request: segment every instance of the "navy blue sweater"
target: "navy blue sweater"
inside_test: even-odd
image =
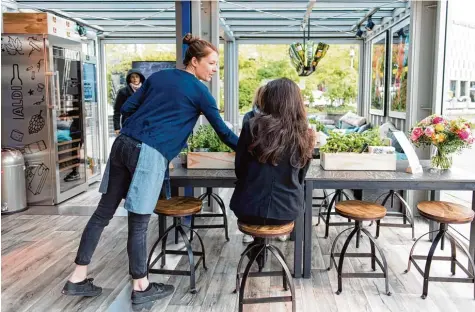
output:
[[[238,138],[226,125],[219,114],[216,102],[206,86],[193,75],[185,71],[177,69],[169,69],[154,73],[144,82],[143,86],[130,97],[122,107],[121,112],[126,119],[121,132],[156,149],[168,160],[172,160],[183,149],[202,111],[222,141],[235,151]]]

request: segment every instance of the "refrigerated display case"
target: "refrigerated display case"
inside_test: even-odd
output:
[[[84,94],[85,113],[86,133],[86,149],[87,153],[86,158],[87,178],[89,184],[96,182],[101,178],[100,142],[99,121],[99,113],[97,87],[97,63],[95,57],[83,54]]]
[[[87,190],[86,157],[86,148],[83,73],[80,38],[76,30],[76,23],[47,13],[3,13],[2,56],[2,146],[19,148],[23,152],[27,166],[26,177],[28,203],[36,205],[52,205],[57,204]]]

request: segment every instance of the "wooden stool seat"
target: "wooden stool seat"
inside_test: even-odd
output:
[[[380,205],[375,203],[356,200],[348,200],[346,201],[338,202],[335,207],[336,212],[340,215],[344,217],[358,221],[372,221],[379,220],[385,217],[386,213],[386,208]]]
[[[289,234],[291,233],[294,227],[294,222],[282,225],[254,225],[246,224],[238,221],[238,226],[239,230],[245,234],[257,237],[265,238],[269,238],[276,237]]]
[[[179,196],[177,197],[173,197],[168,200],[160,200],[158,201],[154,211],[156,214],[160,214],[168,216],[177,217],[187,216],[195,214],[200,212],[202,208],[202,200],[192,197],[183,197]]]
[[[425,217],[429,219],[440,223],[453,224],[458,224],[469,223],[473,220],[475,213],[471,210],[459,204],[442,201],[424,201],[419,203],[418,203],[417,207],[420,214]]]

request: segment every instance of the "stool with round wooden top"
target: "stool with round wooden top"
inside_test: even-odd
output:
[[[276,247],[269,243],[269,239],[289,234],[293,231],[294,226],[294,222],[283,225],[250,225],[238,221],[238,229],[245,234],[260,238],[261,240],[248,246],[242,254],[237,268],[236,285],[235,293],[239,291],[239,312],[242,312],[244,304],[253,304],[275,302],[292,302],[292,311],[296,312],[295,297],[295,290],[291,274],[289,268],[281,251]],[[244,298],[246,284],[248,277],[268,277],[271,276],[282,276],[283,286],[284,290],[290,289],[290,296],[251,298]],[[274,255],[282,267],[281,271],[260,272],[250,272],[251,267],[260,254],[265,255],[269,251]],[[244,260],[248,254],[252,254],[248,263],[245,268],[244,273],[240,273]],[[254,250],[258,252],[251,253]]]
[[[205,258],[205,249],[201,238],[195,230],[181,223],[181,217],[194,215],[200,212],[202,207],[202,200],[192,197],[173,197],[168,200],[159,200],[154,211],[158,215],[173,217],[174,219],[173,225],[168,228],[158,239],[153,246],[149,254],[147,266],[150,274],[182,275],[190,276],[190,293],[196,293],[195,274],[196,269],[202,260],[204,269],[206,269]],[[190,271],[174,270],[167,270],[162,268],[166,265],[166,254],[181,255],[187,255],[189,259]],[[168,235],[174,228],[180,233],[185,245],[186,251],[174,250],[170,250],[166,248],[166,243]],[[201,251],[193,251],[190,241],[185,232],[184,227],[195,233],[198,238],[201,245]],[[162,241],[162,248],[160,253],[152,260],[155,250]],[[153,267],[161,258],[161,269],[154,269]],[[196,264],[194,258],[196,256],[200,257]]]
[[[342,293],[342,278],[384,278],[386,294],[391,295],[389,290],[388,269],[387,261],[383,252],[376,242],[372,235],[362,226],[362,221],[378,221],[385,217],[386,213],[386,209],[382,206],[378,204],[356,200],[348,200],[336,204],[335,209],[338,214],[344,217],[355,221],[355,226],[344,230],[337,235],[331,247],[329,271],[334,263],[337,268],[338,276],[338,289],[336,294]],[[343,266],[345,257],[371,257],[371,269],[376,272],[376,262],[383,272],[381,273],[343,273]],[[347,250],[350,242],[355,235],[359,238],[361,232],[367,236],[370,242],[371,253],[348,253]],[[341,235],[350,230],[352,230],[345,242],[340,253],[335,253],[335,248]],[[378,248],[381,259],[377,259],[375,251]],[[339,257],[338,265],[334,257]]]
[[[430,220],[440,223],[439,230],[429,232],[419,237],[413,245],[409,255],[408,266],[406,273],[410,270],[412,263],[424,278],[422,298],[425,299],[428,293],[428,287],[429,281],[474,283],[474,298],[475,296],[475,276],[474,278],[475,266],[474,261],[472,256],[465,246],[454,236],[448,230],[448,224],[462,224],[472,222],[474,215],[473,211],[458,204],[441,201],[422,201],[417,206],[420,215]],[[431,264],[433,260],[451,261],[451,272],[454,276],[456,271],[456,266],[459,266],[468,277],[466,278],[436,277],[430,276]],[[421,238],[433,232],[438,232],[433,241],[427,256],[419,255],[413,255],[416,246]],[[445,236],[449,239],[451,247],[451,256],[434,256],[435,251],[439,243]],[[456,252],[458,246],[467,257],[471,268],[471,272],[458,261],[456,257]],[[425,269],[423,272],[415,260],[426,260]]]

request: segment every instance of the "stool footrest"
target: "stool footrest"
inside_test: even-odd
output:
[[[372,257],[371,253],[346,253],[345,255],[345,259],[347,257],[367,257],[371,258]],[[336,268],[338,265],[335,258],[338,257],[340,257],[340,253],[334,253],[332,257],[331,258],[331,262],[332,260]],[[378,257],[375,256],[374,259],[377,264],[378,264],[382,271],[384,271],[384,266],[383,264]],[[384,276],[384,273],[370,273],[373,274],[383,274]],[[341,277],[345,277],[345,275],[343,275],[347,273],[343,273]],[[368,273],[361,273],[364,274],[370,274]],[[369,276],[365,275],[367,277],[371,277]]]
[[[407,228],[411,228],[413,227],[411,223],[402,224],[396,223],[384,223],[380,222],[380,227],[390,227]]]
[[[244,304],[254,304],[265,303],[284,302],[288,302],[292,301],[292,297],[290,296],[283,296],[279,297],[271,297],[255,298],[251,298],[243,299],[242,302]]]
[[[264,272],[249,272],[248,276],[251,277],[267,277],[282,276],[282,271],[266,271]],[[245,273],[239,273],[239,278],[242,278],[244,274]]]
[[[467,278],[462,278],[462,280],[466,279],[471,280],[473,283],[474,281],[475,274],[470,273],[457,259],[453,260],[452,259],[451,257],[445,256],[434,256],[433,255],[432,260],[447,261],[454,261],[457,266],[469,277]],[[424,271],[420,268],[418,264],[415,260],[426,260],[428,256],[418,255],[412,255],[412,256],[410,260],[422,276],[424,276]],[[452,282],[457,282],[457,278],[449,277],[445,278],[439,277],[430,277],[429,275],[429,281],[435,280],[433,281]],[[444,280],[439,280],[441,279],[446,279]]]
[[[360,272],[358,273],[343,273],[342,272],[341,277],[346,278],[384,278],[386,277],[384,273],[375,273],[367,272],[369,273]]]
[[[192,227],[193,229],[197,229],[212,228],[225,228],[225,224],[211,225],[198,225],[194,224]]]
[[[191,274],[192,273],[188,270],[179,270],[159,269],[155,269],[151,268],[153,269],[149,269],[149,273],[154,274],[162,274],[171,275],[190,276]],[[196,263],[194,267],[195,269],[196,272],[198,268],[202,261],[202,258],[200,258]]]

